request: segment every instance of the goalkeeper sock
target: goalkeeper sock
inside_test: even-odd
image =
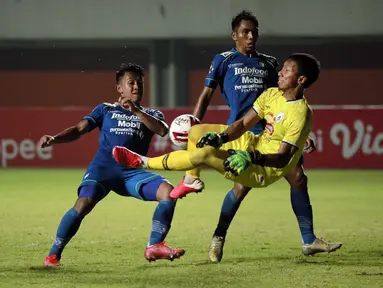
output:
[[[313,214],[307,187],[303,188],[291,188],[290,191],[291,201],[292,207],[298,221],[299,228],[301,233],[303,244],[311,244],[316,238],[316,237],[313,231]]]
[[[200,168],[197,167],[191,170],[187,171],[186,170],[186,174],[185,179],[190,179],[188,180],[194,181],[194,179],[200,178]],[[196,144],[189,139],[187,149],[188,152],[191,153],[197,150],[196,145]]]
[[[156,170],[165,170],[186,171],[191,170],[196,167],[202,164],[210,164],[207,162],[210,158],[211,162],[216,162],[218,161],[219,165],[209,165],[218,171],[223,170],[222,160],[217,158],[218,160],[214,161],[211,156],[215,154],[216,149],[210,146],[207,146],[192,152],[184,151],[175,151],[158,157],[148,158],[147,163],[147,169]],[[216,169],[215,166],[220,166]]]
[[[147,161],[147,168],[153,170],[169,170],[184,171],[192,169],[195,167],[191,162],[190,159],[190,154],[186,151],[176,151],[157,157],[149,158]]]
[[[217,236],[225,237],[227,233],[227,231],[242,201],[238,199],[234,193],[233,190],[230,190],[225,197],[224,201],[223,202],[220,215],[219,222],[215,231],[214,235]]]

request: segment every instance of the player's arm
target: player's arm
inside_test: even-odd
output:
[[[71,142],[76,140],[80,138],[81,136],[89,131],[89,122],[86,120],[81,120],[77,125],[69,127],[57,134],[53,136],[49,135],[44,135],[40,140],[40,145],[42,148],[50,146],[54,144]]]
[[[265,104],[268,100],[270,94],[270,90],[266,90],[256,100],[253,105],[253,109],[251,109],[240,119],[236,121],[225,130],[221,135],[223,143],[235,140],[242,136],[242,135],[260,121],[260,120],[264,118],[264,112],[266,104]]]
[[[197,101],[197,103],[192,114],[196,117],[201,121],[205,114],[210,103],[215,90],[224,77],[223,60],[224,62],[225,57],[221,54],[215,56],[212,62],[207,75],[205,79],[204,87]]]
[[[212,146],[218,148],[223,144],[237,139],[243,135],[247,131],[257,123],[261,120],[261,119],[255,110],[251,109],[240,119],[231,124],[224,132],[218,134],[214,132],[210,132],[206,133],[201,137],[196,145],[197,148],[201,148],[207,145]]]
[[[262,154],[258,151],[250,152],[253,164],[257,164],[263,166],[279,168],[285,167],[290,161],[293,156],[299,149],[299,146],[303,150],[304,144],[310,133],[312,125],[312,119],[313,115],[311,109],[307,109],[306,113],[298,113],[296,117],[292,118],[286,122],[286,133],[280,145],[278,152],[273,154]]]
[[[251,109],[240,119],[231,124],[224,132],[218,134],[213,132],[205,133],[198,141],[196,146],[199,148],[209,145],[218,148],[223,144],[237,139],[243,135],[247,131],[261,120],[264,116],[264,110],[265,102],[268,96],[268,92],[266,91],[261,94],[258,98],[254,104],[254,109]]]
[[[40,144],[42,148],[50,146],[57,143],[65,143],[74,141],[80,138],[84,134],[91,131],[97,127],[99,127],[103,121],[104,113],[109,104],[100,104],[88,115],[83,118],[76,126],[72,126],[53,136],[49,135],[44,135],[40,140]]]
[[[197,103],[194,109],[193,114],[194,116],[200,120],[202,120],[205,114],[210,103],[215,90],[215,88],[213,88],[205,86],[202,91],[197,101]]]
[[[291,144],[284,142],[282,142],[279,148],[279,149],[278,153],[272,154],[262,154],[258,151],[249,152],[251,159],[253,164],[257,164],[257,165],[270,167],[281,168],[285,167],[290,161],[294,154],[298,151],[298,147],[295,146]]]
[[[164,117],[162,113],[160,111],[156,111],[154,116],[151,115],[147,113],[138,107],[130,100],[125,100],[123,104],[123,107],[131,112],[135,115],[139,117],[142,122],[150,131],[163,137],[164,136],[168,133],[169,128],[165,121],[164,122]]]
[[[281,168],[285,167],[289,162],[291,158],[298,149],[297,147],[291,144],[284,142],[281,143],[278,153],[272,154],[261,154],[258,150],[249,152],[240,150],[229,150],[229,156],[225,159],[224,163],[225,171],[230,172],[236,176],[246,169],[251,164],[270,167]]]
[[[252,164],[263,166],[278,168],[283,168],[288,164],[293,156],[299,149],[303,149],[304,143],[310,133],[312,125],[312,111],[308,109],[307,113],[299,113],[297,117],[295,117],[286,123],[286,129],[287,131],[281,143],[277,153],[269,154],[263,154],[257,150],[249,152],[238,150],[229,150],[230,155],[224,162],[225,170],[237,175],[246,170],[249,165]]]
[[[160,135],[161,137],[165,136],[168,132],[169,128],[167,124],[163,121],[139,109],[134,113],[134,114],[139,117],[144,125],[150,130],[154,133]]]
[[[222,140],[225,142],[229,142],[237,139],[243,135],[244,133],[250,129],[261,120],[261,119],[257,113],[254,109],[250,109],[242,118],[236,121],[229,126],[223,133],[223,137],[227,138]]]

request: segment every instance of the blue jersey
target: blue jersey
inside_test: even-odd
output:
[[[99,105],[88,115],[82,119],[88,121],[90,131],[96,128],[100,129],[99,144],[99,148],[95,156],[86,171],[82,181],[79,187],[79,196],[101,199],[107,195],[111,189],[117,193],[124,196],[131,196],[141,199],[150,200],[156,199],[156,192],[159,184],[167,181],[161,176],[144,170],[127,167],[122,166],[116,162],[112,156],[112,151],[114,146],[123,146],[133,151],[142,155],[146,155],[148,151],[151,140],[154,133],[145,126],[137,116],[118,105],[105,103]],[[164,115],[159,111],[154,109],[142,108],[143,111],[159,120],[164,121]],[[141,187],[149,183],[154,183],[155,185],[151,187],[149,195],[143,195]],[[97,187],[90,191],[97,194],[88,195],[86,190],[80,190],[85,186]]]
[[[230,115],[227,124],[229,125],[242,117],[252,108],[255,101],[260,95],[265,90],[269,87],[277,87],[278,75],[277,69],[279,65],[277,61],[274,57],[259,53],[255,53],[251,58],[239,52],[234,48],[230,51],[224,52],[215,56],[212,63],[208,74],[205,80],[205,87],[215,88],[220,85],[222,95],[230,109]],[[252,128],[251,131],[257,134],[263,131],[265,123],[261,122]]]
[[[107,103],[104,103],[99,105],[88,115],[83,118],[89,122],[89,132],[97,127],[100,131],[99,142],[99,148],[92,162],[101,163],[109,162],[116,163],[111,155],[114,146],[123,146],[139,154],[143,155],[147,154],[152,137],[154,133],[150,130],[141,122],[140,118],[129,111],[120,106]],[[162,121],[165,120],[162,112],[154,109],[142,108],[144,112]]]

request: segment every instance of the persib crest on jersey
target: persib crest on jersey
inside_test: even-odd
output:
[[[213,72],[214,68],[214,63],[212,62],[209,69],[209,73]]]

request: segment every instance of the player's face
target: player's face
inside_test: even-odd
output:
[[[303,85],[302,81],[304,77],[299,75],[299,69],[298,65],[295,61],[291,60],[287,60],[284,64],[282,68],[279,72],[278,75],[278,86],[280,90],[285,91],[290,89],[294,89],[299,85]]]
[[[132,101],[137,104],[140,104],[143,94],[143,86],[144,82],[143,78],[136,74],[131,72],[127,72],[123,77],[120,82],[120,83],[116,85],[117,90],[121,95],[122,99],[127,99]]]
[[[258,35],[258,30],[252,21],[246,20],[242,20],[239,27],[232,33],[232,37],[234,41],[236,41],[236,49],[243,53],[250,53],[255,51],[255,46],[258,39],[259,33]]]

